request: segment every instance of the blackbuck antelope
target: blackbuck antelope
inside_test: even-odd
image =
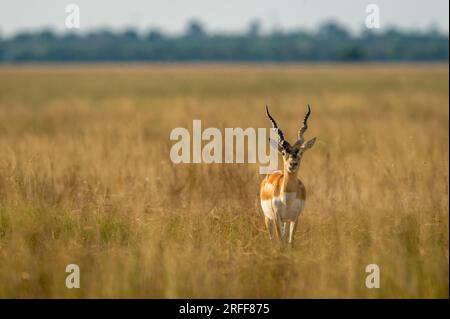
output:
[[[306,198],[306,191],[302,182],[297,178],[297,174],[303,154],[314,145],[316,138],[313,138],[305,143],[304,138],[304,134],[308,127],[307,122],[311,112],[309,104],[308,109],[298,133],[297,141],[292,145],[286,141],[283,133],[270,113],[266,105],[266,112],[278,137],[278,142],[269,139],[272,146],[276,147],[281,154],[283,159],[283,171],[276,171],[267,175],[261,184],[260,191],[260,200],[265,219],[265,223],[271,239],[274,239],[274,232],[283,247],[285,240],[291,245],[293,241],[298,222],[298,218],[304,207]]]

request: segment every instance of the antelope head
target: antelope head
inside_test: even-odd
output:
[[[297,139],[295,143],[291,145],[288,141],[285,140],[284,135],[274,119],[269,112],[267,105],[266,106],[266,112],[272,124],[273,129],[277,133],[278,137],[278,142],[271,139],[269,139],[270,144],[278,149],[282,156],[284,165],[284,168],[289,174],[296,173],[299,168],[302,157],[305,151],[311,148],[314,144],[316,140],[315,137],[305,142],[304,138],[304,134],[308,127],[307,122],[309,117],[311,113],[311,109],[308,103],[308,109],[298,133]]]

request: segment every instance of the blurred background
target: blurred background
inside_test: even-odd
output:
[[[333,5],[330,1],[287,0],[243,1],[231,0],[224,2],[203,0],[183,1],[155,1],[129,0],[125,5],[121,2],[79,0],[74,2],[53,0],[41,1],[0,1],[0,63],[51,61],[59,62],[70,61],[295,61],[448,61],[448,1],[439,0],[423,1],[375,1],[379,11],[379,28],[369,28],[366,24],[367,17],[374,11],[365,12],[370,1],[346,0]],[[66,19],[73,21],[73,10],[65,11],[69,4],[76,4],[79,15],[79,28],[67,28]]]

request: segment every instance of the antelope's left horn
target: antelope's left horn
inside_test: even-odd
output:
[[[311,113],[311,109],[309,104],[307,105],[308,109],[307,112],[303,120],[302,126],[299,130],[298,133],[298,139],[296,143],[302,145],[304,141],[304,134],[306,131],[308,127],[307,122],[309,117]]]

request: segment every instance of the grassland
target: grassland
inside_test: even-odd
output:
[[[352,298],[449,298],[448,214],[449,65],[294,66],[196,65],[186,66],[86,66],[0,67],[0,297],[173,298],[181,297]],[[201,119],[204,127],[270,127],[263,110],[267,102],[289,139],[294,137],[308,102],[313,108],[307,137],[317,136],[318,142],[304,157],[299,174],[307,189],[308,197],[305,211],[301,217],[295,248],[282,252],[269,241],[257,201],[258,186],[261,179],[257,164],[171,164],[169,132],[176,127],[191,127],[193,119]],[[67,289],[65,268],[68,263],[77,263],[81,270],[81,289]],[[367,289],[365,267],[374,262],[381,268],[381,289]]]

